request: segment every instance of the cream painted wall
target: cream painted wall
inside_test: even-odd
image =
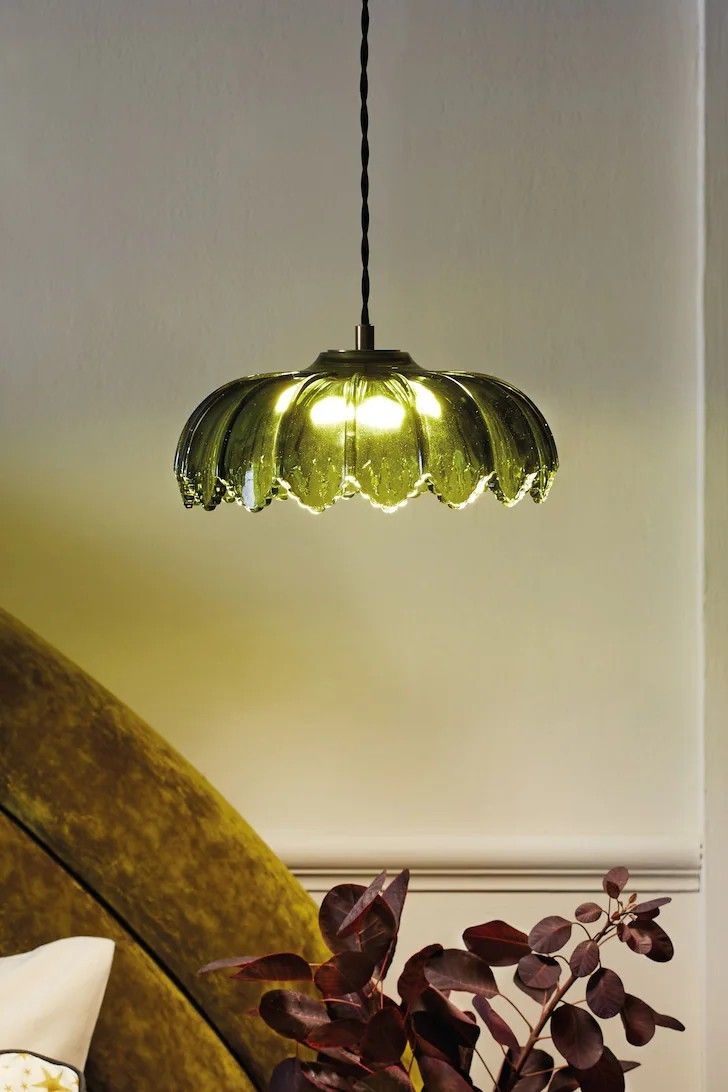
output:
[[[554,425],[563,467],[547,506],[501,510],[491,498],[457,515],[426,498],[389,517],[352,502],[318,519],[282,504],[255,518],[228,509],[213,516],[183,511],[168,468],[179,428],[202,395],[237,374],[306,365],[324,346],[349,344],[358,312],[357,5],[336,0],[126,0],[6,1],[0,8],[0,140],[4,194],[0,434],[4,528],[0,544],[0,599],[127,701],[188,755],[292,863],[391,863],[411,851],[425,865],[545,873],[620,862],[661,868],[673,889],[695,887],[702,830],[701,716],[699,3],[691,0],[372,0],[372,307],[380,344],[402,345],[427,367],[472,367],[505,376],[532,394]],[[690,1072],[702,1049],[696,1033],[672,1045],[664,1063]],[[698,929],[698,896],[685,893],[678,913],[682,938]],[[460,917],[442,891],[421,915]],[[633,1085],[644,1092],[666,1086],[644,1072]]]

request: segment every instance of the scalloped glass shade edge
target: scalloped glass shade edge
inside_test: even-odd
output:
[[[400,363],[383,367],[330,368],[246,377],[223,386],[206,398],[189,417],[178,443],[174,467],[184,505],[214,510],[221,502],[236,503],[249,512],[261,511],[274,500],[293,499],[308,512],[321,513],[345,497],[360,496],[382,512],[393,512],[424,492],[431,492],[446,506],[460,510],[472,503],[488,488],[506,508],[516,505],[527,493],[539,504],[547,498],[558,468],[558,453],[547,420],[525,394],[502,380],[474,373],[430,372]]]

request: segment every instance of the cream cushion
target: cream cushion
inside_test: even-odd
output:
[[[71,937],[47,944],[27,953],[0,958],[0,1050],[20,1050],[42,1055],[83,1070],[111,968],[114,946],[111,940],[93,937]]]

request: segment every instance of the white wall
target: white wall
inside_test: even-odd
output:
[[[1,436],[4,533],[0,542],[1,601],[135,707],[198,765],[293,864],[321,869],[415,860],[444,886],[476,873],[485,900],[515,884],[548,886],[552,875],[591,882],[590,867],[622,862],[658,871],[672,890],[696,888],[701,837],[700,277],[699,0],[448,0],[391,0],[372,4],[372,303],[380,343],[406,347],[424,366],[483,369],[509,378],[534,396],[554,427],[563,467],[547,506],[504,511],[491,498],[452,514],[428,497],[389,517],[353,502],[316,519],[283,504],[257,516],[182,511],[169,468],[177,432],[202,395],[236,374],[305,366],[324,346],[349,344],[358,312],[357,5],[336,0],[152,0],[68,0],[63,4],[9,0],[0,7],[0,134],[4,185]],[[685,968],[691,1036],[665,1044],[664,1065],[694,1071],[700,1047],[696,986]],[[676,913],[683,937],[697,928],[697,898],[686,892]],[[654,1071],[634,1077],[634,1089],[664,1089]],[[436,917],[460,915],[443,891]],[[532,895],[507,894],[517,917]],[[680,977],[668,970],[659,976],[668,992]]]

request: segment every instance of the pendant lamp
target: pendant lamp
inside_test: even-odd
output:
[[[421,369],[404,351],[376,349],[369,311],[368,44],[369,4],[363,0],[361,23],[361,211],[362,307],[353,349],[323,351],[311,366],[298,371],[248,376],[233,381],[213,392],[193,411],[180,436],[173,466],[185,506],[213,510],[223,501],[236,502],[251,513],[263,510],[273,500],[294,499],[311,512],[322,512],[340,499],[360,495],[382,511],[391,512],[427,490],[451,508],[462,508],[488,489],[506,506],[512,506],[528,493],[537,503],[546,499],[558,467],[557,449],[547,422],[533,402],[522,392],[501,379],[467,370],[444,372]]]

